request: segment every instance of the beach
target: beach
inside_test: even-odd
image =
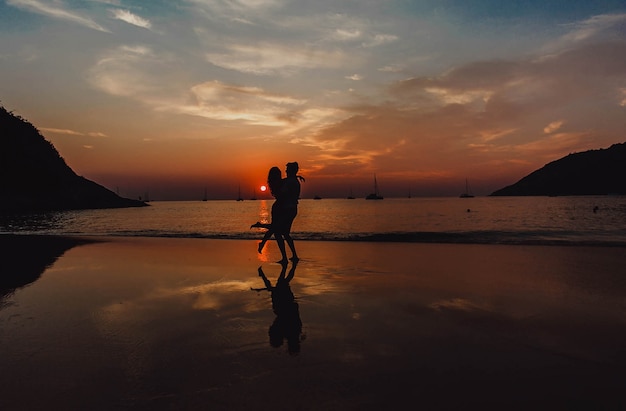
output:
[[[257,241],[182,238],[2,236],[3,280],[0,297],[0,409],[185,410],[287,409],[292,410],[363,410],[396,407],[423,409],[623,409],[626,405],[623,387],[626,358],[626,250],[622,247],[393,243],[389,242],[297,241],[301,261],[287,265],[281,285],[276,285],[282,269],[276,244],[270,242],[262,255],[256,253]],[[267,290],[258,268],[272,286]],[[276,329],[280,328],[285,338],[277,338]]]

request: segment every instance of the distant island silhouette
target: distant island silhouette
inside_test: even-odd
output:
[[[583,152],[570,154],[562,158],[552,162],[524,177],[516,183],[493,192],[490,196],[560,196],[583,195],[626,195],[626,142],[613,145],[606,149],[591,150]]]
[[[0,214],[25,213],[47,211],[130,207],[148,206],[145,202],[124,198],[96,183],[76,174],[65,162],[53,145],[43,137],[37,129],[29,122],[0,106],[0,179]]]

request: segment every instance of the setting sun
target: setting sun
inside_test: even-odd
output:
[[[267,188],[265,185],[261,185],[260,188],[261,191],[264,192],[268,189]]]

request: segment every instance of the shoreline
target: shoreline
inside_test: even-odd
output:
[[[521,237],[518,233],[509,233],[507,237],[501,232],[478,231],[476,232],[416,232],[398,233],[394,232],[371,234],[367,233],[351,234],[342,237],[335,234],[303,233],[296,232],[292,234],[295,240],[299,242],[329,242],[386,243],[409,244],[472,245],[490,245],[566,247],[593,247],[626,248],[626,242],[621,240],[591,240],[543,239],[531,235],[526,238]],[[41,238],[76,239],[103,241],[110,239],[173,239],[223,240],[246,241],[260,241],[263,231],[249,233],[207,234],[193,234],[171,233],[152,234],[138,233],[134,235],[126,233],[122,234],[82,233],[56,233],[8,232],[0,233],[0,241],[8,241],[12,236]]]
[[[253,240],[182,239],[125,237],[86,238],[66,248],[33,247],[26,256],[35,262],[34,254],[45,251],[41,274],[27,285],[0,296],[1,347],[0,403],[14,410],[40,408],[52,402],[64,409],[375,409],[412,403],[432,410],[476,406],[486,409],[617,408],[625,406],[621,386],[626,359],[626,284],[622,273],[626,256],[620,248],[457,244],[296,241],[301,259],[288,286],[298,310],[278,315],[270,292],[258,274],[259,265],[273,286],[281,275],[278,250],[272,242],[260,256]],[[286,339],[276,347],[268,334],[280,316],[284,327],[288,318],[300,318],[297,353],[291,353]],[[16,258],[15,270],[24,269],[25,258]]]

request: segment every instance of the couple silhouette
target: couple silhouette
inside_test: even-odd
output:
[[[263,271],[262,267],[258,267],[258,274],[264,282],[265,288],[251,288],[251,290],[258,292],[267,290],[271,293],[272,308],[275,315],[275,319],[269,328],[268,333],[271,346],[277,348],[283,346],[284,342],[287,341],[287,350],[290,355],[297,355],[300,351],[301,343],[306,337],[302,331],[302,322],[300,317],[299,306],[290,286],[290,281],[293,279],[298,262],[294,260],[291,268],[287,274],[287,264],[283,264],[281,271],[275,285],[270,282]]]
[[[290,259],[296,263],[299,259],[291,233],[291,228],[297,213],[301,187],[300,181],[305,182],[304,177],[297,175],[299,167],[297,162],[291,162],[286,164],[286,177],[283,179],[281,170],[277,167],[272,167],[269,171],[267,181],[270,191],[275,200],[271,208],[271,224],[257,222],[250,227],[266,228],[267,230],[258,246],[258,252],[261,253],[267,241],[273,236],[276,241],[282,257],[279,263],[284,264],[288,264],[285,241],[292,254]]]

